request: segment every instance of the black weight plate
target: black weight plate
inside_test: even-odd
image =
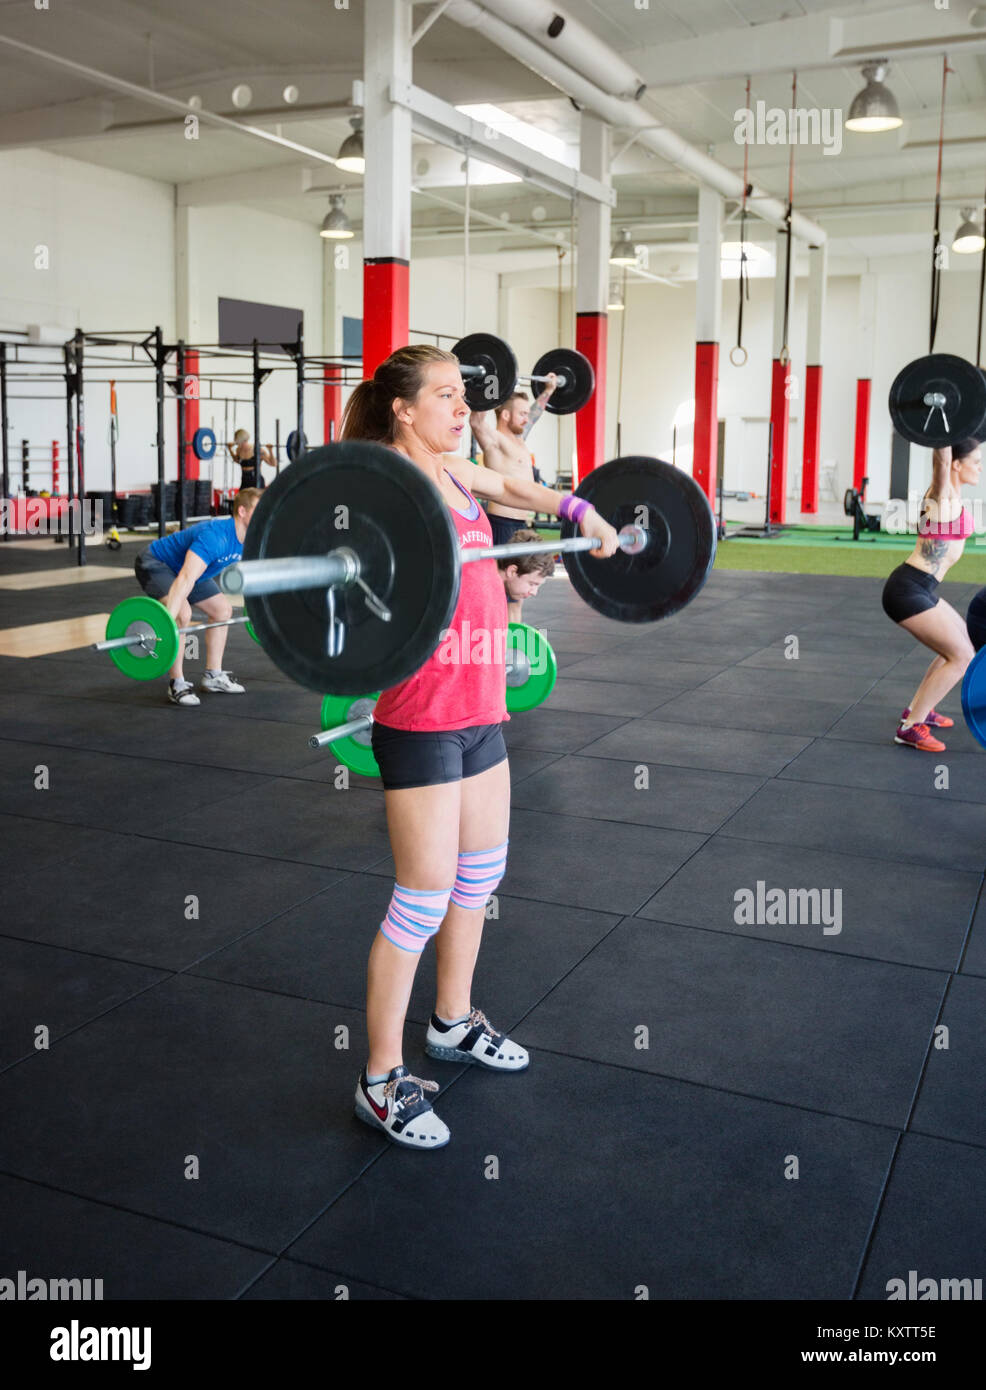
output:
[[[651,533],[647,549],[635,557],[621,551],[604,560],[587,551],[563,552],[562,557],[574,588],[589,605],[606,616],[625,622],[655,621],[682,609],[702,588],[713,565],[716,548],[716,521],[704,493],[691,476],[663,461],[647,457],[634,456],[615,459],[592,471],[577,490],[577,495],[591,502],[602,516],[618,529],[628,524],[641,524]],[[562,540],[581,533],[571,522],[562,522]]]
[[[346,623],[344,651],[334,658],[326,655],[327,599],[324,588],[249,597],[250,620],[260,642],[277,666],[296,682],[322,694],[354,695],[395,686],[416,671],[435,649],[454,612],[459,590],[459,546],[454,526],[440,492],[418,468],[396,452],[377,444],[353,441],[324,446],[307,453],[266,488],[249,527],[243,549],[244,560],[324,553],[345,545],[360,555],[362,579],[393,613],[386,623],[369,612],[360,586],[335,589],[336,615]]]
[[[508,344],[493,334],[475,333],[462,338],[451,351],[462,365],[479,366],[483,375],[463,377],[466,401],[472,411],[485,412],[505,403],[516,389],[518,370],[516,358]]]
[[[544,378],[549,372],[565,374],[566,385],[556,387],[545,408],[549,413],[562,414],[573,413],[582,408],[592,396],[595,385],[594,371],[590,361],[581,353],[572,349],[560,347],[545,353],[536,363],[531,374],[531,378]],[[532,380],[532,389],[536,397],[544,388],[544,380]]]
[[[308,450],[308,442],[304,432],[300,433],[296,430],[292,430],[287,437],[286,446],[286,451],[289,462],[294,463]]]
[[[969,437],[978,438],[986,417],[986,380],[978,367],[957,356],[946,354],[934,354],[914,360],[898,374],[890,390],[889,403],[891,417],[898,433],[911,442],[935,449]],[[927,393],[939,393],[946,399],[942,410],[930,407],[924,400]]]

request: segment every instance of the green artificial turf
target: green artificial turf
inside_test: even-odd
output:
[[[737,539],[720,541],[714,567],[725,570],[765,571],[869,577],[887,577],[913,548],[913,542],[903,547],[834,541],[827,545],[794,543],[787,534],[775,540]],[[986,550],[967,549],[963,558],[949,570],[946,582],[957,582],[986,584]]]

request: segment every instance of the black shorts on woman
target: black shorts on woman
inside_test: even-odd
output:
[[[894,622],[899,623],[937,606],[939,602],[937,591],[939,580],[933,575],[905,561],[891,573],[886,582],[882,596],[882,604],[885,612]]]

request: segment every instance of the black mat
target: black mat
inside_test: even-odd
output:
[[[881,1298],[892,1275],[982,1276],[982,1018],[986,980],[984,759],[960,722],[944,735],[948,754],[932,758],[892,745],[893,727],[930,658],[881,613],[879,580],[716,571],[692,606],[662,624],[627,627],[592,613],[559,576],[524,612],[555,643],[561,673],[551,702],[507,724],[514,801],[507,872],[489,909],[472,1002],[533,1053],[527,1073],[502,1077],[426,1059],[422,1033],[434,1001],[434,951],[424,955],[411,996],[404,1057],[413,1073],[442,1083],[435,1110],[453,1127],[452,1145],[434,1156],[402,1153],[352,1118],[353,1089],[365,1055],[365,960],[394,883],[380,783],[353,776],[341,787],[332,755],[307,749],[320,698],[291,684],[240,628],[231,631],[224,661],[248,688],[188,711],[167,705],[163,682],[135,683],[86,649],[29,660],[0,657],[0,851],[5,911],[0,930],[0,1224],[14,1270],[105,1278],[105,1297],[264,1299],[616,1298],[733,1299]],[[11,626],[103,611],[134,588],[126,551],[117,582],[0,594],[0,624]],[[738,916],[737,892],[784,888],[787,904],[824,903],[836,918]],[[409,1210],[428,1240],[392,1240]],[[8,561],[4,572],[52,563],[49,555]],[[49,1050],[34,1048],[38,1025],[50,1028]]]

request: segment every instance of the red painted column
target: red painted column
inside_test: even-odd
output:
[[[372,378],[375,368],[397,348],[407,344],[409,324],[409,261],[396,257],[366,258],[364,266],[363,325],[363,373],[365,379]]]
[[[791,362],[784,363],[775,358],[772,365],[771,419],[773,426],[773,461],[769,505],[769,515],[771,523],[784,524],[786,517],[786,489],[789,443],[789,405],[787,393],[790,379]]]
[[[860,490],[863,477],[867,475],[868,442],[871,386],[871,379],[857,379],[855,439],[853,481],[853,487]]]
[[[695,365],[695,403],[693,465],[693,476],[715,510],[718,454],[718,416],[717,411],[719,342],[697,342]]]
[[[818,512],[819,493],[820,443],[822,381],[822,366],[806,367],[805,412],[803,451],[801,509],[803,513],[814,514]]]
[[[606,371],[608,335],[608,319],[605,312],[597,311],[579,312],[576,317],[576,349],[590,360],[595,377],[594,391],[588,402],[576,415],[576,439],[577,475],[573,480],[573,486],[577,486],[591,471],[605,462]]]
[[[323,394],[324,428],[323,439],[327,444],[331,439],[338,440],[342,412],[341,403],[341,386],[340,382],[345,369],[338,365],[325,365],[323,371],[325,382]]]
[[[199,380],[200,360],[198,352],[194,350],[185,350],[185,417],[186,439],[192,441],[200,425],[200,384]],[[185,458],[185,475],[187,479],[198,479],[201,474],[200,461],[196,456],[192,447],[187,447]]]

